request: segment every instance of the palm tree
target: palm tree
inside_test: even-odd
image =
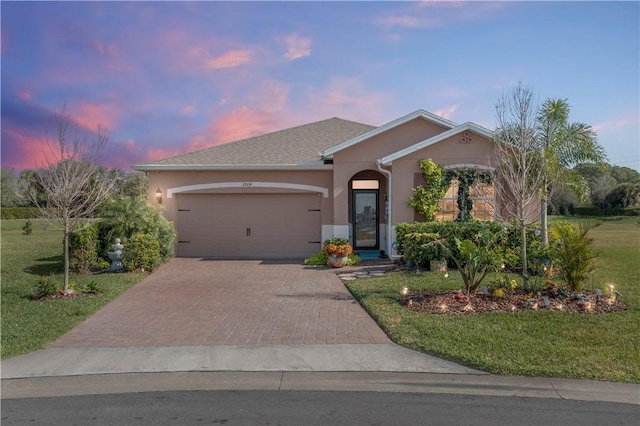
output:
[[[537,119],[543,150],[543,180],[541,188],[541,224],[542,240],[543,244],[548,244],[547,219],[547,210],[548,202],[552,192],[559,183],[569,183],[572,188],[586,188],[583,182],[579,182],[579,176],[575,173],[571,173],[570,168],[580,162],[589,161],[603,164],[606,160],[606,155],[603,148],[597,143],[597,135],[590,125],[583,123],[569,123],[569,117],[570,107],[567,99],[547,99],[539,110]],[[585,195],[577,193],[579,197]]]

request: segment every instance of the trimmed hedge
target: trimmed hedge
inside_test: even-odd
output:
[[[604,212],[601,207],[593,206],[587,207],[576,207],[572,210],[574,214],[580,216],[591,216],[595,217],[610,216],[640,216],[640,207],[620,208],[608,208]]]
[[[2,207],[0,210],[0,218],[4,220],[15,219],[32,219],[40,217],[40,210],[36,207]]]
[[[396,248],[398,253],[403,256],[405,261],[410,262],[412,266],[424,269],[428,268],[430,261],[446,259],[449,266],[455,265],[452,256],[459,256],[456,239],[461,240],[468,239],[474,241],[481,228],[487,229],[491,232],[501,234],[496,249],[505,267],[511,270],[521,268],[520,255],[520,249],[521,241],[519,228],[514,225],[507,226],[506,230],[503,230],[503,224],[499,222],[471,221],[466,222],[425,222],[401,223],[396,226]],[[546,258],[540,239],[534,231],[540,228],[535,225],[527,226],[527,258]],[[434,250],[433,245],[428,242],[438,239],[447,248],[444,250]]]

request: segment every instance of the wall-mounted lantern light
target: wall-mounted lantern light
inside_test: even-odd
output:
[[[159,204],[163,203],[162,202],[162,193],[159,187],[155,193],[156,198]]]

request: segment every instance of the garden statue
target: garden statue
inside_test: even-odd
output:
[[[107,269],[108,272],[113,272],[118,271],[123,269],[122,259],[123,255],[122,252],[123,246],[120,239],[116,237],[115,242],[116,243],[111,246],[113,251],[108,252],[108,258],[112,261],[111,265]]]

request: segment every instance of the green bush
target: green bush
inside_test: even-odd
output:
[[[403,256],[406,262],[410,262],[412,266],[419,268],[424,268],[429,264],[430,260],[441,260],[445,258],[444,248],[439,242],[439,234],[435,233],[416,232],[410,233],[404,235],[403,248]]]
[[[33,291],[33,298],[39,298],[44,297],[58,293],[58,289],[53,276],[39,276],[34,286]]]
[[[99,259],[98,254],[99,241],[98,236],[98,228],[94,225],[89,225],[78,231],[69,235],[69,266],[71,271],[76,273],[87,274],[99,268],[101,259]]]
[[[327,265],[328,258],[322,251],[314,254],[308,258],[304,260],[304,265],[317,266],[323,266]],[[362,261],[359,255],[352,253],[348,256],[347,265],[351,266],[359,264]]]
[[[164,218],[160,211],[144,199],[125,196],[121,196],[110,200],[100,213],[103,220],[104,232],[101,231],[109,248],[115,238],[121,238],[126,247],[130,238],[135,234],[140,233],[149,234],[155,237],[160,246],[160,254],[163,261],[173,256],[173,245],[175,234],[173,223]]]
[[[2,220],[9,219],[29,219],[38,218],[40,214],[40,210],[36,207],[2,207],[0,210],[0,216]]]
[[[161,261],[161,255],[160,244],[156,237],[150,234],[144,233],[138,233],[131,236],[123,250],[123,258],[122,262],[125,269],[129,271],[142,270],[151,272],[156,268]]]
[[[23,235],[31,235],[33,231],[32,223],[30,219],[29,219],[24,223],[26,224],[22,227],[23,233]]]
[[[452,258],[460,254],[455,240],[475,240],[481,230],[494,234],[499,234],[494,250],[500,257],[501,261],[509,271],[521,268],[520,250],[521,244],[520,230],[513,224],[503,224],[499,222],[475,221],[464,222],[427,222],[399,223],[396,227],[396,240],[397,252],[406,260],[411,262],[415,266],[425,269],[434,256],[439,257],[442,253],[434,252],[432,246],[426,246],[423,253],[416,254],[417,249],[422,245],[420,240],[432,235],[438,235],[440,239],[446,248],[442,254],[442,259],[446,259],[449,265],[455,264]],[[527,248],[528,258],[535,257],[542,257],[543,249],[539,237],[534,234],[538,226],[527,226]]]
[[[79,286],[78,290],[84,293],[97,294],[101,294],[102,292],[102,287],[97,281],[93,280],[92,281],[86,284]]]
[[[321,251],[314,254],[308,258],[304,260],[304,264],[307,265],[317,266],[326,265],[327,263],[327,258],[322,251]]]
[[[579,289],[582,283],[589,277],[589,273],[593,271],[595,267],[594,261],[595,255],[592,250],[592,241],[587,235],[590,229],[595,226],[592,222],[581,221],[577,227],[565,221],[553,223],[550,228],[550,251],[554,264],[554,269],[572,291]]]

